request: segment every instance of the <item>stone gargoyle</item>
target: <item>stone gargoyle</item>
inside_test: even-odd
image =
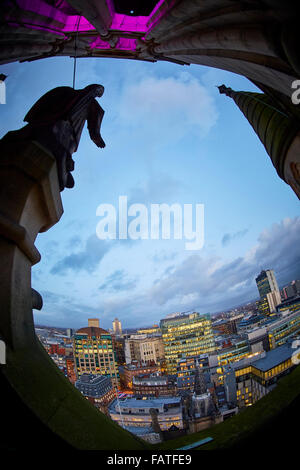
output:
[[[90,137],[98,147],[104,148],[105,144],[101,136],[100,131],[104,111],[95,98],[103,95],[104,89],[103,85],[93,84],[82,89],[76,90],[67,86],[56,87],[45,94],[35,103],[26,115],[24,119],[28,124],[18,130],[8,132],[2,139],[3,143],[27,140],[33,140],[38,142],[52,153],[56,160],[58,173],[59,186],[61,192],[66,187],[71,189],[74,185],[74,180],[71,173],[74,169],[74,161],[71,156],[77,150],[84,125],[86,121]]]

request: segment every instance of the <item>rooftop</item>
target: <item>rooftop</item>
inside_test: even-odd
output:
[[[109,335],[111,334],[107,331],[101,328],[97,327],[83,327],[85,328],[80,328],[80,329],[76,331],[76,335],[86,335],[89,337],[100,337],[103,335]]]
[[[131,408],[152,408],[157,407],[161,405],[177,404],[178,402],[178,407],[181,401],[181,397],[163,397],[159,398],[149,398],[140,400],[135,398],[125,398],[125,400],[120,401],[121,406],[124,407],[127,405]]]
[[[77,381],[78,383],[87,384],[92,384],[90,385],[98,384],[101,382],[106,382],[109,377],[105,375],[99,375],[101,374],[96,375],[90,374],[82,374],[78,380]]]
[[[254,362],[253,366],[258,369],[264,372],[269,370],[287,360],[291,358],[292,354],[296,351],[292,349],[290,343],[287,343],[278,347],[268,352],[267,352],[266,356]]]

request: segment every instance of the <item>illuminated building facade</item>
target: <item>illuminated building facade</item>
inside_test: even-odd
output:
[[[237,363],[231,366],[235,369],[237,397],[238,408],[242,408],[246,406],[250,406],[275,388],[278,379],[290,372],[295,366],[292,357],[295,352],[290,343],[284,345],[268,352],[263,353],[254,360],[243,363]]]
[[[176,376],[161,376],[154,374],[150,375],[138,375],[133,377],[132,384],[132,388],[135,395],[144,397],[151,396],[157,397],[166,396],[173,396],[177,393],[177,389],[176,380],[177,382]]]
[[[201,354],[212,353],[215,349],[214,335],[213,334],[211,320],[209,315],[202,315],[195,312],[190,314],[183,314],[161,320],[160,327],[162,332],[162,336],[164,347],[167,372],[168,375],[176,374],[179,361],[190,356],[196,356]]]
[[[158,373],[160,370],[159,366],[154,363],[150,364],[145,363],[141,363],[137,361],[131,364],[127,364],[121,367],[120,368],[120,377],[122,388],[131,390],[133,386],[133,377],[135,376],[153,374]]]
[[[217,355],[218,365],[220,366],[224,366],[236,361],[238,361],[247,356],[251,353],[249,343],[246,337],[244,338],[240,338],[232,341],[232,346],[228,348],[218,351]]]
[[[194,390],[195,385],[196,369],[196,363],[194,357],[188,357],[178,361],[177,370],[177,378],[178,390]]]
[[[137,330],[137,333],[140,334],[148,334],[146,335],[153,334],[157,334],[161,333],[159,326],[159,325],[156,325],[156,324],[151,327],[141,329]]]
[[[279,319],[275,321],[268,325],[267,330],[268,330],[269,344],[270,349],[274,349],[286,343],[289,339],[300,331],[300,308],[292,313],[283,313]]]
[[[114,387],[119,387],[119,375],[111,334],[104,329],[96,327],[87,327],[77,330],[73,338],[73,347],[75,363],[78,377],[85,373],[96,375],[104,375],[110,377]]]
[[[102,411],[105,412],[107,411],[107,407],[116,397],[116,393],[112,385],[111,380],[109,376],[103,376],[88,374],[84,374],[76,381],[75,385],[78,390],[93,404]]]
[[[300,310],[300,295],[296,297],[293,297],[295,298],[285,300],[280,304],[276,307],[277,312],[283,313],[284,312],[292,313],[298,310]]]
[[[154,362],[158,365],[164,358],[164,350],[163,341],[161,335],[153,335],[142,334],[138,335],[133,335],[125,341],[125,355],[126,363],[130,363],[134,361],[143,362],[150,364]]]
[[[71,383],[75,384],[77,378],[76,375],[75,367],[75,363],[73,355],[69,355],[71,356],[66,357],[66,374]]]
[[[150,412],[151,408],[157,410],[157,417],[159,426],[162,431],[168,431],[173,425],[180,429],[183,429],[183,418],[181,401],[180,397],[163,397],[161,398],[148,398],[143,400],[132,398],[127,398],[123,400],[115,401],[110,405],[109,410],[110,417],[120,425],[124,427],[150,427],[152,424],[152,417]]]

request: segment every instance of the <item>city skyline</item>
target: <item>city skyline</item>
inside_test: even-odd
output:
[[[195,309],[203,313],[215,313],[257,298],[255,276],[264,268],[274,269],[280,286],[300,276],[300,250],[299,246],[300,222],[297,198],[286,184],[278,178],[267,154],[247,121],[231,101],[221,98],[215,85],[225,83],[235,89],[255,91],[255,86],[243,77],[223,71],[197,66],[186,68],[164,63],[154,64],[90,59],[88,63],[78,59],[76,84],[79,89],[92,82],[104,84],[105,93],[99,101],[105,110],[102,132],[107,147],[100,151],[91,144],[84,129],[79,151],[75,155],[75,188],[62,193],[64,214],[59,224],[37,238],[37,245],[43,259],[32,270],[32,286],[43,295],[44,306],[41,312],[34,312],[35,323],[78,328],[91,316],[100,316],[105,329],[116,315],[128,328],[154,323],[168,313]],[[126,194],[130,202],[148,205],[154,203],[203,203],[205,207],[205,247],[197,253],[184,251],[184,240],[125,240],[99,241],[96,236],[96,210],[100,203],[116,204],[119,196]],[[37,98],[50,88],[71,84],[73,62],[65,57],[30,63],[4,65],[3,72],[7,74],[7,104],[2,107],[3,117],[2,135],[23,125],[22,119]]]

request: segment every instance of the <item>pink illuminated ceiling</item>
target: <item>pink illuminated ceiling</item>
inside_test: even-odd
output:
[[[130,16],[114,12],[109,1],[107,1],[112,19],[111,25],[108,29],[108,34],[113,33],[117,38],[113,44],[107,40],[103,35],[100,35],[96,29],[85,17],[73,13],[77,12],[66,1],[56,2],[47,2],[47,0],[16,0],[14,3],[25,13],[21,23],[23,27],[54,32],[63,39],[67,39],[69,33],[73,33],[78,31],[79,35],[83,33],[89,33],[90,37],[89,44],[90,49],[110,49],[128,51],[135,51],[136,47],[137,37],[144,38],[147,34],[159,20],[165,12],[175,1],[171,1],[159,0],[149,16]],[[10,26],[15,27],[19,24],[10,17],[7,22]],[[95,32],[95,37],[90,33]]]

